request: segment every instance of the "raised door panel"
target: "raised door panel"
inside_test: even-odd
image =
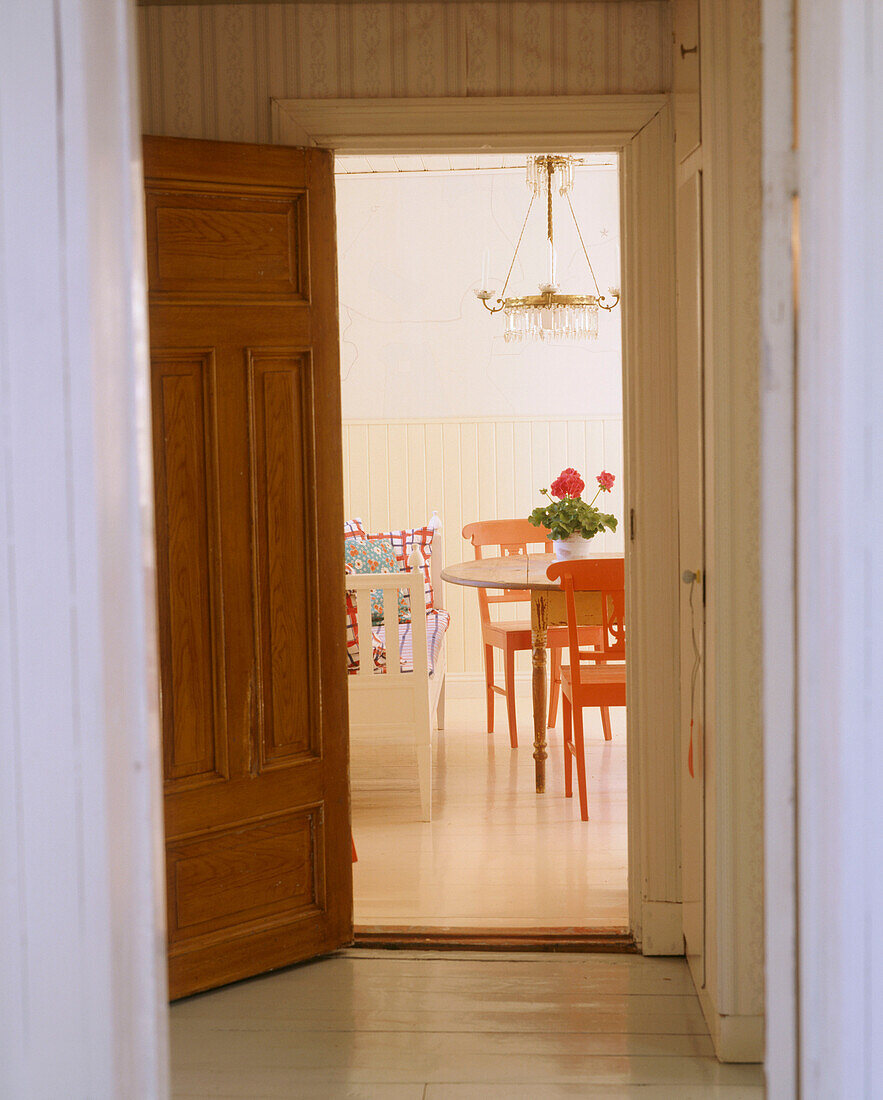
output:
[[[310,353],[263,349],[249,351],[249,394],[251,409],[251,436],[250,459],[252,482],[254,588],[257,595],[257,633],[260,668],[259,747],[260,767],[286,765],[321,755],[316,658],[316,613],[314,596],[318,571],[312,400],[312,363]]]
[[[263,189],[235,188],[218,193],[182,186],[176,189],[150,191],[146,200],[149,279],[154,301],[222,302],[285,301],[309,298],[308,267],[306,260],[306,195],[302,192],[275,194]]]
[[[165,351],[152,356],[152,399],[154,426],[155,494],[158,553],[157,568],[160,645],[167,658],[161,665],[164,771],[167,788],[224,778],[227,770],[226,717],[223,698],[224,648],[220,617],[222,598],[218,559],[219,546],[215,416],[214,358],[212,351]]]
[[[265,930],[277,924],[320,914],[325,902],[323,820],[321,806],[312,806],[252,823],[239,823],[236,828],[169,844],[167,855],[168,930],[172,950],[184,941],[189,951],[197,944],[205,946],[235,927],[238,935]]]

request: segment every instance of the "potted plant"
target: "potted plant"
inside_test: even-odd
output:
[[[604,470],[596,477],[599,487],[591,502],[585,502],[581,497],[585,483],[578,471],[567,467],[556,479],[549,490],[544,488],[539,491],[550,500],[546,506],[535,508],[528,518],[530,523],[538,527],[545,527],[553,544],[554,555],[557,560],[588,557],[590,553],[590,541],[594,535],[603,530],[616,531],[617,519],[611,514],[602,513],[594,504],[601,492],[610,492],[615,480],[614,475]]]

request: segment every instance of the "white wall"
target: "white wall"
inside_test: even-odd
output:
[[[600,469],[610,469],[619,479],[604,506],[623,520],[620,311],[601,313],[599,341],[579,344],[505,344],[502,314],[491,317],[476,298],[485,247],[490,253],[491,288],[500,291],[529,202],[523,170],[487,172],[408,173],[337,176],[345,495],[347,516],[357,515],[373,530],[422,524],[436,508],[445,523],[445,557],[450,563],[473,557],[472,548],[459,536],[464,525],[475,520],[525,516],[544,499],[538,493],[568,464],[577,467],[590,485]],[[614,157],[604,166],[579,168],[572,201],[602,289],[618,282],[618,176]],[[448,584],[443,598],[453,617],[447,642],[450,680],[477,681],[483,674],[476,594]],[[545,210],[539,201],[534,206],[507,294],[534,293],[546,270]],[[559,242],[559,280],[564,291],[580,292],[591,279],[568,210],[556,202],[556,237]],[[598,537],[599,550],[622,550],[622,526],[616,534]],[[529,654],[521,654],[518,672],[529,675]]]
[[[503,314],[491,317],[473,294],[479,286],[484,250],[490,253],[490,288],[500,292],[530,200],[523,171],[412,173],[337,176],[343,418],[450,418],[500,416],[560,416],[621,417],[620,310],[601,314],[599,340],[581,344],[505,344]],[[608,167],[579,167],[572,199],[601,289],[618,283],[619,213],[617,170],[612,156]],[[536,200],[506,294],[533,294],[548,275],[544,203]],[[556,200],[555,217],[559,280],[563,293],[591,293],[591,280],[566,202]]]
[[[331,2],[198,4],[153,4],[139,7],[143,125],[145,133],[236,141],[271,142],[270,98],[302,98],[594,95],[666,92],[670,86],[670,21],[668,0],[542,0],[532,3],[473,2]]]

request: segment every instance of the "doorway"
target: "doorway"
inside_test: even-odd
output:
[[[583,133],[583,141],[576,145],[572,132],[524,135],[520,102],[514,99],[495,111],[498,152],[507,153],[526,149],[573,148],[594,152],[615,150],[620,156],[621,174],[619,191],[623,237],[623,481],[631,493],[623,508],[627,516],[626,632],[630,640],[628,784],[632,796],[628,809],[629,933],[647,954],[675,954],[683,952],[678,864],[677,783],[677,646],[677,591],[671,566],[676,552],[676,486],[670,463],[676,432],[673,373],[671,283],[665,278],[672,256],[670,180],[661,169],[670,150],[670,121],[667,103],[624,103],[615,140],[611,139],[611,104],[604,104],[603,131]],[[314,182],[331,169],[333,158],[323,149],[283,149],[287,136],[283,126],[277,135],[277,146],[206,145],[190,151],[198,160],[183,170],[172,162],[195,143],[163,138],[175,152],[165,166],[174,169],[168,183],[160,183],[162,210],[198,209],[198,216],[162,213],[167,245],[181,262],[232,246],[238,258],[232,268],[219,267],[216,259],[199,267],[199,279],[212,281],[212,290],[196,287],[199,311],[181,316],[203,317],[207,297],[217,293],[217,276],[234,270],[259,283],[245,290],[250,306],[257,305],[256,293],[270,302],[285,299],[307,325],[297,347],[289,346],[281,329],[273,343],[273,357],[309,364],[310,332],[326,340],[331,335],[326,321],[314,328],[303,305],[314,302],[310,284],[291,274],[293,258],[300,256],[295,268],[312,279],[324,310],[334,305],[333,257],[329,268],[328,250],[333,247],[333,212],[292,194],[286,158],[314,165],[305,178]],[[334,137],[335,116],[325,119],[324,144],[362,156],[373,142],[366,136],[374,130],[373,145],[413,150],[415,139],[389,134],[389,114],[366,102],[362,111],[346,114],[349,136],[342,142]],[[344,643],[332,626],[336,615],[343,616],[343,561],[338,573],[327,547],[321,575],[329,579],[318,585],[318,597],[326,602],[329,628],[316,636],[325,647]],[[305,410],[320,399],[326,412],[338,403],[337,358],[329,358],[326,344],[320,386],[300,382]],[[410,133],[432,133],[445,115],[444,104],[402,101],[398,106],[396,125],[410,120]],[[247,398],[237,431],[254,453],[246,465],[253,468],[262,429],[259,403]],[[281,173],[277,182],[258,196],[246,176],[251,157]],[[261,227],[266,226],[265,236],[278,254],[278,262],[268,265],[253,262],[265,245],[243,248],[243,240]],[[337,464],[334,446],[324,430],[304,432],[301,439],[320,441],[326,470]],[[185,289],[176,282],[158,291],[155,306],[186,305]],[[256,310],[238,315],[257,323],[251,337],[237,329],[237,339],[245,339],[245,352],[257,340],[266,340],[268,330]],[[352,881],[341,844],[336,844],[331,866],[337,878]],[[178,279],[179,261],[161,264],[152,244],[152,261],[160,279]],[[317,668],[332,668],[322,662],[292,663],[290,683]],[[455,154],[466,148],[475,156],[476,137],[445,139]],[[306,474],[311,460],[293,465],[308,497],[316,489]],[[339,840],[346,822],[339,799],[335,798],[335,834]],[[207,231],[205,225],[232,217],[236,231]],[[245,679],[239,689],[247,699],[264,688],[248,684],[248,662],[243,663]],[[596,106],[589,96],[581,115],[582,125],[591,127]],[[197,181],[206,173],[220,185],[216,193]],[[327,894],[328,902],[339,907],[345,900],[343,893]],[[241,192],[255,208],[247,213],[235,195]],[[317,549],[307,556],[315,577],[319,559]],[[341,488],[337,480],[323,499],[327,504]],[[237,708],[237,722],[250,721],[247,710]],[[306,525],[307,538],[314,541],[319,527]],[[186,199],[177,195],[179,180],[186,180]],[[310,903],[323,913],[319,889]],[[243,726],[244,747],[256,736]],[[182,425],[182,440],[192,446],[192,437]],[[317,849],[314,853],[316,867],[326,860]],[[482,123],[483,106],[479,105],[475,122]],[[552,106],[555,121],[562,121],[561,111]],[[255,568],[244,559],[238,565],[246,570]],[[286,631],[287,644],[300,634]],[[172,349],[176,356],[182,346],[177,338]],[[263,291],[260,280],[276,280]],[[250,748],[242,759],[257,760]],[[335,742],[345,734],[345,726],[334,735]],[[322,736],[315,746],[332,745]],[[277,516],[272,508],[265,513],[268,520]],[[244,619],[238,637],[249,630]],[[271,640],[267,653],[278,655]],[[296,765],[300,758],[295,752],[289,764]],[[320,840],[323,833],[314,831],[308,835]],[[327,813],[323,802],[317,822]],[[294,526],[303,521],[292,513]],[[169,186],[176,197],[168,199]]]
[[[621,311],[601,312],[596,340],[505,341],[503,315],[489,316],[475,296],[487,268],[488,287],[501,291],[518,241],[507,294],[534,294],[549,265],[545,202],[535,204],[525,220],[530,193],[525,186],[525,153],[372,155],[336,157],[336,178],[345,516],[367,532],[419,528],[436,512],[443,525],[434,542],[446,565],[473,558],[473,547],[460,533],[470,522],[527,517],[561,469],[576,467],[592,487],[600,470],[613,470],[617,481],[601,503],[620,520],[618,530],[595,537],[593,549],[620,554],[624,551]],[[552,940],[628,933],[627,765],[624,708],[612,708],[614,737],[605,742],[599,711],[586,711],[589,821],[580,821],[578,799],[564,799],[561,709],[547,720],[547,794],[534,792],[530,650],[516,654],[514,690],[518,748],[509,747],[506,700],[498,696],[493,732],[486,716],[484,659],[477,592],[448,582],[435,600],[447,610],[445,722],[434,738],[432,822],[421,821],[414,746],[403,731],[353,726],[350,743],[353,827],[360,859],[354,868],[355,933],[365,943],[387,938]],[[557,272],[563,293],[580,293],[592,277],[579,239],[581,231],[601,287],[619,286],[619,158],[615,152],[575,154],[572,212],[557,193],[554,209]],[[529,600],[490,609],[495,620],[529,619]],[[496,681],[503,683],[502,652],[496,650]],[[544,550],[538,529],[532,553]]]
[[[622,508],[628,542],[626,589],[626,631],[630,639],[629,699],[629,748],[625,754],[630,798],[627,815],[629,934],[648,953],[669,954],[682,952],[677,852],[676,763],[669,744],[676,738],[677,720],[669,711],[677,699],[676,648],[670,641],[678,635],[669,563],[676,544],[674,497],[676,489],[666,467],[676,429],[673,407],[671,343],[658,338],[665,325],[671,333],[670,284],[660,277],[671,259],[670,194],[658,169],[667,151],[670,126],[667,104],[639,104],[642,121],[638,132],[610,143],[610,105],[604,115],[606,143],[590,134],[576,149],[610,153],[611,143],[620,159],[619,199],[622,209],[620,224],[629,230],[623,239],[623,433],[622,484],[629,486],[630,496]],[[523,148],[549,148],[557,134],[507,136],[507,128],[520,126],[519,103],[513,100],[496,117],[499,151],[504,154]],[[325,151],[284,150],[268,146],[218,148],[218,156],[234,158],[237,168],[224,167],[220,180],[227,180],[229,171],[240,174],[247,169],[237,150],[259,159],[263,153],[278,168],[286,156],[319,158],[315,164],[331,165],[332,159]],[[200,241],[215,240],[204,232],[205,213],[201,205],[199,218],[173,216],[168,225],[176,231],[167,239],[179,250],[183,230],[197,230]],[[266,192],[247,224],[252,228],[272,213],[267,203],[287,202],[293,211],[301,200],[287,193],[280,177],[281,194]],[[312,300],[305,296],[306,285],[285,277],[269,297],[292,296],[292,304]],[[426,105],[401,103],[403,117],[416,110],[413,132],[432,132],[432,120],[424,117]],[[327,252],[333,218],[325,217],[310,230],[313,245]],[[250,400],[240,433],[257,442],[260,417],[254,420],[258,406]],[[337,401],[336,384],[324,368],[322,386],[303,389],[304,394],[322,392],[324,402]],[[228,182],[222,182],[218,199],[212,198],[206,210],[227,211],[231,194]],[[637,119],[635,103],[624,104],[620,135],[630,132]],[[264,280],[268,269],[278,279],[277,265],[254,267],[250,260],[242,270]],[[377,125],[369,109],[359,120],[346,119],[352,131]],[[290,234],[299,223],[292,213],[274,221]],[[476,144],[474,137],[452,140],[453,154]],[[323,274],[321,286],[326,310],[334,287]],[[242,239],[240,230],[217,237],[238,246]],[[367,155],[359,147],[361,139],[352,135],[346,140],[357,155]],[[343,569],[333,587],[340,586],[338,613],[343,613]],[[283,349],[284,338],[274,351],[284,358],[298,349]],[[534,490],[528,470],[519,492]],[[301,242],[298,248],[310,248],[300,229],[291,240]],[[338,876],[342,850],[338,845],[332,862]],[[573,135],[561,138],[561,148],[574,147]],[[451,922],[431,913],[433,926]],[[200,253],[205,244],[195,243],[187,255]],[[552,477],[548,456],[542,482]],[[394,149],[397,142],[387,133],[382,140]],[[203,161],[191,173],[216,166]],[[286,134],[280,129],[277,145],[286,145]],[[280,253],[287,264],[294,245]],[[335,639],[334,630],[320,632],[325,639]],[[215,267],[206,268],[206,277],[214,278]],[[235,188],[251,190],[244,179]],[[569,927],[586,928],[582,921],[575,921]],[[329,605],[329,625],[334,620],[334,609]],[[404,140],[406,150],[412,147],[413,138]],[[301,206],[306,215],[316,204]],[[178,294],[178,286],[160,292]],[[454,531],[469,517],[460,516]],[[334,827],[339,838],[342,818]],[[311,665],[299,665],[298,676]],[[242,212],[237,200],[235,221]],[[327,323],[315,331],[328,333]],[[330,599],[330,583],[322,598]],[[324,432],[314,437],[327,443]],[[339,906],[341,896],[328,899]],[[324,561],[326,575],[333,563]],[[513,487],[511,507],[517,506]],[[585,112],[591,123],[591,104]],[[184,189],[193,195],[195,184]],[[641,780],[652,774],[652,784]],[[330,451],[323,460],[334,461]],[[453,493],[458,502],[463,494]]]
[[[677,407],[674,326],[674,190],[670,171],[672,120],[667,96],[623,96],[610,97],[425,99],[400,97],[393,101],[302,99],[274,99],[272,137],[277,144],[311,143],[343,155],[369,156],[379,151],[401,157],[427,151],[446,154],[525,153],[539,149],[617,151],[620,165],[623,358],[624,481],[631,491],[627,507],[626,623],[630,644],[628,786],[631,793],[628,828],[629,930],[645,955],[683,953],[678,805],[680,774],[678,659]],[[642,617],[633,619],[629,608],[643,607]]]

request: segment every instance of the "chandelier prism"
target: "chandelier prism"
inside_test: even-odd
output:
[[[538,154],[527,157],[526,173],[527,185],[531,193],[527,211],[503,287],[494,305],[489,304],[495,295],[487,287],[487,263],[483,272],[482,287],[474,293],[490,313],[504,312],[505,322],[505,342],[533,340],[549,341],[597,339],[599,308],[610,312],[620,300],[619,288],[609,288],[607,295],[601,293],[576,217],[570,196],[574,183],[574,166],[584,162],[572,156],[557,154]],[[549,268],[547,281],[539,285],[540,294],[521,297],[505,297],[527,223],[536,199],[544,197],[546,203]],[[560,294],[556,278],[556,257],[553,218],[553,192],[557,189],[560,197],[566,199],[594,286],[594,294],[580,295]]]

